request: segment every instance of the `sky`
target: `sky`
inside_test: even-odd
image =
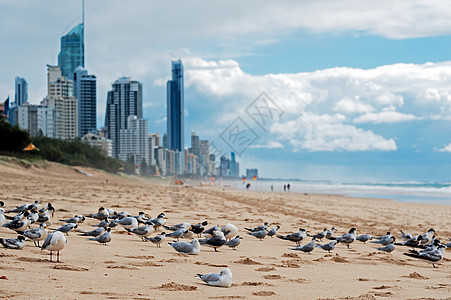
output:
[[[97,115],[99,128],[104,124],[106,95],[115,79],[125,76],[143,83],[144,117],[149,120],[149,131],[164,133],[166,128],[166,82],[170,77],[171,61],[181,58],[185,71],[185,141],[188,148],[192,131],[213,143],[216,154],[236,152],[242,175],[246,168],[258,168],[260,177],[342,181],[451,181],[451,29],[451,6],[445,1],[400,1],[325,0],[303,1],[151,1],[85,0],[85,33],[86,69],[97,77]],[[0,99],[14,98],[14,78],[19,75],[27,80],[29,87],[29,103],[38,104],[46,95],[46,64],[57,64],[61,36],[81,21],[81,1],[35,0],[0,1]]]

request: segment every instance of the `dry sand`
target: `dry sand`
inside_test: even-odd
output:
[[[194,223],[204,220],[221,225],[230,222],[236,225],[244,239],[237,250],[222,247],[218,253],[202,246],[200,256],[187,256],[176,253],[166,242],[159,248],[152,244],[143,242],[134,235],[129,235],[121,228],[113,229],[112,242],[104,246],[72,232],[62,253],[62,263],[48,262],[48,254],[28,242],[23,250],[0,249],[0,279],[0,297],[24,299],[54,298],[71,299],[164,299],[168,298],[203,299],[262,299],[276,297],[282,299],[451,299],[451,252],[434,270],[430,264],[403,255],[404,249],[400,247],[390,254],[377,252],[375,244],[353,243],[350,250],[341,244],[330,254],[318,248],[310,254],[288,250],[294,244],[275,238],[266,238],[260,241],[244,233],[243,227],[257,225],[265,221],[281,225],[280,233],[296,231],[300,227],[316,232],[335,226],[341,235],[354,225],[363,232],[378,235],[389,231],[398,234],[400,229],[413,233],[424,233],[432,226],[443,240],[451,237],[451,206],[403,203],[384,200],[346,198],[334,195],[319,195],[248,192],[219,187],[203,187],[179,189],[164,181],[140,179],[136,177],[113,175],[89,168],[77,168],[93,175],[90,177],[76,172],[75,168],[47,162],[25,164],[0,156],[1,199],[7,209],[36,200],[52,203],[57,209],[53,228],[60,224],[59,219],[96,212],[99,206],[110,207],[117,211],[127,211],[133,214],[144,211],[154,216],[164,211],[170,225],[186,221]],[[195,277],[196,273],[218,272],[227,265],[233,272],[233,284],[231,288],[210,287]],[[78,229],[90,231],[97,220],[88,219]],[[0,237],[15,237],[14,232],[0,227]]]

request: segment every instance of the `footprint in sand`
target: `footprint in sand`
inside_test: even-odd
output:
[[[258,296],[271,296],[276,295],[276,293],[272,291],[260,291],[256,292],[253,292],[253,295]]]
[[[197,288],[196,286],[192,286],[180,284],[173,282],[169,282],[171,283],[166,283],[161,285],[161,286],[156,287],[155,289],[161,289],[169,291],[192,291],[197,290]]]

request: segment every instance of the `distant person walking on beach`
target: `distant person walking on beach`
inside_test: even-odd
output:
[[[287,186],[285,184],[284,186],[283,189],[284,187],[284,192],[286,192],[286,190]]]
[[[271,186],[271,192],[273,192],[273,188],[274,188],[272,184]]]
[[[246,188],[248,191],[250,187],[250,183],[247,183]]]
[[[290,184],[288,182],[287,187],[288,193],[290,190]]]

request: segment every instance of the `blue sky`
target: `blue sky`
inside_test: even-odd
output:
[[[103,126],[107,90],[119,76],[128,76],[143,83],[144,95],[144,113],[149,122],[150,131],[165,133],[165,83],[170,75],[170,61],[181,56],[185,67],[185,129],[187,142],[192,129],[203,139],[209,139],[225,152],[231,151],[220,135],[238,117],[242,118],[259,137],[238,159],[242,168],[258,167],[262,177],[275,177],[353,181],[416,180],[427,181],[432,180],[451,181],[451,54],[451,7],[444,1],[368,1],[346,0],[301,1],[248,1],[237,3],[226,1],[173,1],[167,4],[156,1],[86,1],[86,68],[98,77],[98,126]],[[81,1],[0,1],[0,99],[14,94],[14,76],[24,76],[29,84],[29,101],[38,104],[46,94],[46,64],[56,64],[60,37],[67,26],[80,20]],[[271,121],[263,131],[243,110],[263,91],[283,112],[281,117]]]

